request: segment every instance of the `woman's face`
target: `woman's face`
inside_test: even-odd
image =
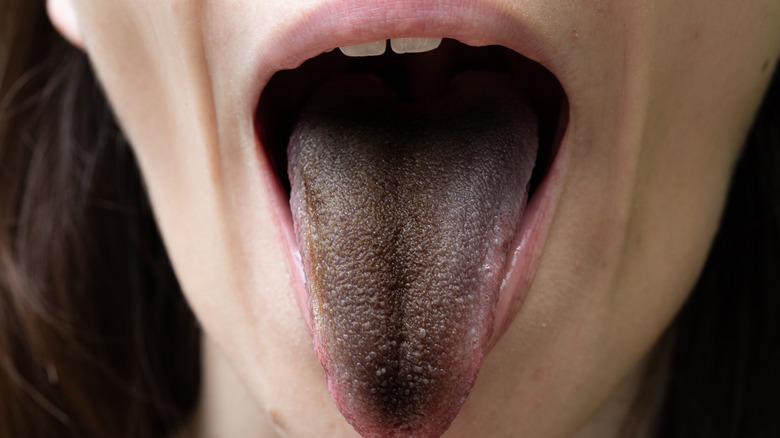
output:
[[[185,294],[212,345],[216,345],[277,431],[292,436],[334,436],[354,433],[329,397],[322,361],[335,399],[357,427],[387,431],[399,417],[436,434],[457,410],[482,359],[478,377],[446,436],[570,436],[582,428],[640,365],[693,287],[716,232],[732,168],[780,53],[780,3],[775,1],[547,0],[192,0],[72,1],[76,20],[68,22],[69,0],[50,1],[49,7],[62,31],[80,36],[139,161],[163,238]],[[447,87],[452,66],[465,51],[449,41],[427,55],[402,54],[383,64],[366,59],[351,61],[362,74],[346,75],[339,50],[301,75],[272,81],[261,106],[260,97],[271,76],[336,47],[401,37],[449,37],[473,46],[503,45],[544,66],[559,82],[565,98],[522,61],[512,75],[490,64],[499,54],[475,52],[457,92]],[[370,366],[348,355],[368,354],[372,348],[391,349],[396,370],[434,364],[461,380],[427,386],[403,400],[403,385],[391,380],[397,404],[367,395],[382,388],[382,377],[342,380]],[[477,167],[470,179],[437,148],[419,173],[404,165],[456,127],[472,162],[504,163]],[[383,112],[371,112],[392,88],[379,88],[369,79],[402,65],[391,77],[429,75],[412,85],[411,101],[433,89],[433,103],[389,103]],[[522,150],[515,162],[488,150],[498,136],[512,146],[528,139],[535,145],[538,131],[540,143],[530,198],[519,220],[526,186],[524,169],[535,162]],[[285,174],[274,169],[303,101],[313,94],[314,108],[297,123],[291,179],[297,207],[290,213]],[[400,113],[435,114],[444,112],[457,122],[431,121],[438,129],[396,127],[395,123],[415,124]],[[418,289],[379,285],[370,272],[376,270],[428,285]],[[417,333],[426,356],[416,362],[407,356]],[[454,235],[410,222],[453,223]],[[346,120],[364,117],[371,129],[327,118],[332,113]],[[454,187],[477,190],[473,198],[447,192]],[[500,207],[471,207],[488,197]],[[345,137],[372,147],[342,146]],[[436,418],[415,424],[415,411]],[[497,185],[480,183],[495,174],[504,179]],[[383,205],[390,186],[398,199]],[[409,379],[437,377],[420,370]],[[453,308],[455,299],[479,302]],[[476,115],[499,107],[489,118]],[[501,70],[470,75],[467,70]],[[345,155],[351,164],[333,164]],[[474,104],[479,111],[457,111]]]

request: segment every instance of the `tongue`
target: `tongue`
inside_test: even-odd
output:
[[[455,77],[441,99],[424,103],[401,103],[392,90],[370,76],[348,76],[322,87],[303,110],[291,136],[288,154],[293,218],[304,267],[315,350],[325,370],[330,394],[347,421],[364,437],[409,436],[432,437],[442,435],[457,414],[475,380],[491,330],[507,254],[524,209],[537,146],[537,122],[526,98],[507,76],[491,73],[468,73]]]

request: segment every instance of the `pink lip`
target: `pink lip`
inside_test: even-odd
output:
[[[510,16],[485,1],[463,0],[340,0],[323,2],[303,17],[276,33],[266,46],[275,48],[255,56],[254,64],[258,66],[253,92],[254,103],[258,101],[265,85],[276,71],[296,68],[306,60],[337,47],[384,39],[402,37],[448,37],[473,46],[496,45],[505,46],[542,65],[552,72],[563,71],[563,59],[552,57],[561,52],[541,36],[545,33],[533,20]],[[568,165],[568,140],[562,128],[555,143],[559,145],[553,162],[544,179],[530,200],[510,251],[493,323],[493,331],[486,345],[486,352],[492,348],[510,325],[531,285],[556,208]],[[274,200],[275,216],[284,237],[288,264],[293,275],[290,284],[304,319],[311,331],[312,323],[300,254],[294,233],[288,198],[277,178],[270,177],[266,183]],[[267,175],[274,175],[262,145],[258,144],[261,163],[268,170]],[[262,126],[256,125],[258,143]],[[568,106],[561,115],[566,119]],[[565,119],[559,126],[567,128]]]

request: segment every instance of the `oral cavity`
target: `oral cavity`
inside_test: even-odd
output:
[[[311,59],[296,69],[277,72],[265,88],[257,109],[258,134],[269,162],[278,170],[280,189],[287,191],[303,266],[308,303],[301,308],[311,325],[314,348],[325,370],[329,392],[346,419],[364,437],[434,437],[442,434],[454,419],[472,387],[495,326],[505,327],[506,321],[495,321],[497,298],[508,271],[507,258],[528,197],[542,181],[556,149],[553,141],[565,96],[555,78],[542,67],[508,49],[497,46],[474,48],[446,38],[436,50],[410,55],[386,52],[387,40],[381,40],[382,56],[350,57],[334,50]],[[432,45],[396,41],[396,52]]]

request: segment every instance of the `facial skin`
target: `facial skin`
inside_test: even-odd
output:
[[[487,356],[468,399],[445,436],[531,436],[535,437],[606,436],[615,432],[632,389],[631,378],[641,370],[643,360],[689,294],[704,263],[719,222],[732,169],[780,53],[780,2],[765,0],[744,3],[722,0],[693,0],[684,2],[596,0],[491,0],[483,3],[509,16],[494,33],[537,39],[516,43],[530,51],[522,54],[544,65],[558,78],[569,100],[569,122],[561,148],[546,233],[539,249],[531,284],[514,319]],[[286,202],[272,188],[276,177],[260,155],[254,122],[262,77],[280,68],[262,61],[299,43],[282,37],[294,25],[327,5],[345,5],[345,0],[114,0],[49,0],[49,12],[61,32],[87,52],[137,156],[169,254],[187,298],[202,325],[206,340],[204,387],[199,415],[193,426],[197,434],[228,427],[241,436],[274,436],[351,436],[355,434],[329,399],[322,369],[294,294],[298,274],[289,259],[278,213]],[[311,57],[327,49],[323,40],[342,45],[375,40],[346,32],[311,41]],[[355,9],[392,5],[389,1],[352,2]],[[419,2],[420,8],[443,7],[449,1]],[[255,405],[246,404],[244,389]],[[418,2],[397,2],[407,8]]]

